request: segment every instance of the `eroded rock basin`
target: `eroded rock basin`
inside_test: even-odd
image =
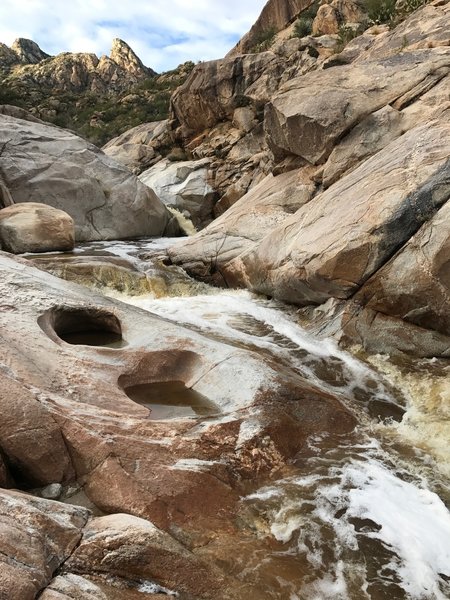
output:
[[[162,420],[182,418],[195,418],[213,416],[219,413],[218,407],[206,397],[192,389],[186,387],[182,381],[168,381],[134,385],[126,388],[124,390],[128,397],[135,402],[149,409],[150,413],[149,418],[153,420]]]

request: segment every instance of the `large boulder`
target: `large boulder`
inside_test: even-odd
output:
[[[224,578],[220,571],[207,566],[168,534],[158,529],[149,521],[125,514],[116,514],[92,520],[85,529],[82,541],[65,565],[71,572],[83,574],[87,572],[106,574],[117,577],[149,580],[167,589],[183,593],[189,593],[198,598],[210,598],[222,589]]]
[[[65,212],[43,204],[31,202],[13,205],[0,210],[0,247],[9,252],[17,254],[30,252],[71,251],[74,246],[74,226],[73,219]]]
[[[271,52],[263,52],[258,54],[240,56],[201,63],[196,66],[187,80],[174,93],[171,99],[171,107],[175,118],[181,126],[183,137],[188,138],[198,134],[224,120],[232,120],[235,109],[246,105],[249,101],[246,97],[250,88],[260,80],[264,80],[264,85],[257,86],[252,95],[252,99],[263,106],[268,100],[285,68],[284,62],[278,56]]]
[[[155,146],[160,137],[164,136],[167,130],[168,120],[140,124],[106,143],[102,149],[109,156],[135,173],[139,173],[148,168],[161,158]]]
[[[195,161],[182,161],[172,162],[166,159],[161,161],[141,174],[139,178],[142,182],[154,190],[161,201],[167,206],[175,208],[189,218],[196,227],[203,227],[213,219],[213,208],[217,195],[211,184],[210,161],[206,159]]]
[[[277,155],[290,154],[298,155],[314,164],[320,163],[327,159],[338,140],[367,116],[408,93],[408,104],[423,92],[430,83],[437,81],[447,73],[450,66],[450,51],[447,47],[400,53],[383,60],[333,67],[325,70],[312,72],[292,80],[285,84],[266,107],[265,126],[269,144]]]
[[[302,208],[266,237],[255,250],[236,259],[230,269],[241,273],[241,277],[251,288],[299,305],[319,304],[331,297],[344,299],[351,296],[430,218],[450,196],[450,173],[448,156],[450,151],[450,125],[446,122],[434,122],[428,125],[413,129],[393,142]]]
[[[75,236],[77,241],[155,236],[176,231],[173,218],[151,189],[144,185],[124,167],[109,158],[98,149],[81,138],[63,129],[6,116],[0,114],[0,142],[2,146],[2,175],[15,203],[34,202],[42,203],[67,212],[75,222]]]
[[[224,266],[242,253],[252,249],[271,231],[285,221],[288,217],[311,199],[315,189],[314,185],[303,170],[294,170],[277,176],[269,175],[234,204],[231,208],[196,235],[185,239],[169,249],[169,255],[173,263],[182,265],[191,274],[202,279],[212,280],[218,283],[223,283],[222,271]]]

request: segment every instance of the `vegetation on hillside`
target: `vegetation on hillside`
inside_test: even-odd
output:
[[[10,104],[27,109],[37,117],[56,125],[72,130],[96,145],[101,146],[111,139],[133,127],[145,122],[157,121],[167,118],[171,93],[182,84],[195,66],[193,62],[190,61],[181,65],[176,69],[158,76],[149,78],[120,94],[99,95],[89,92],[78,94],[33,86],[19,82],[0,82],[0,104]]]

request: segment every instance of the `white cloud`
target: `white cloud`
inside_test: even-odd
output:
[[[163,0],[135,0],[129,3],[124,0],[71,0],[64,2],[51,2],[47,0],[0,0],[0,41],[9,45],[18,37],[33,39],[48,53],[55,54],[63,51],[84,52],[94,52],[99,55],[109,53],[112,39],[118,37],[124,39],[136,52],[144,63],[158,71],[168,70],[187,60],[199,61],[222,57],[251,26],[261,12],[266,0]]]

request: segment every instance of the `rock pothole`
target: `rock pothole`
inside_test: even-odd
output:
[[[167,381],[165,382],[154,382],[136,385],[124,388],[125,392],[130,399],[144,406],[150,410],[149,418],[153,420],[163,420],[183,418],[192,418],[214,416],[220,411],[217,406],[205,396],[194,390],[188,387],[181,381]]]
[[[128,344],[122,337],[122,328],[119,319],[112,313],[105,310],[89,307],[55,307],[40,317],[38,322],[41,327],[52,339],[56,338],[72,345],[83,345],[113,348],[122,348]]]
[[[203,418],[216,415],[221,412],[218,406],[213,400],[193,389],[194,384],[202,376],[202,358],[194,352],[186,351],[152,353],[144,357],[133,372],[120,376],[118,383],[128,397],[135,402],[149,409],[149,418],[153,420],[169,420],[187,418]]]

